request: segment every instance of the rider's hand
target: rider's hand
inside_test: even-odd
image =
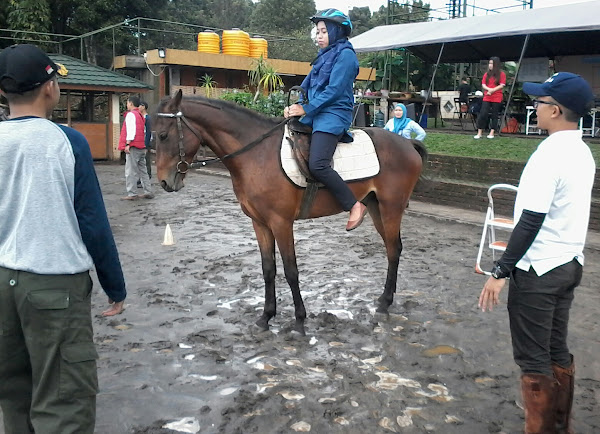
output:
[[[284,110],[284,116],[285,118],[289,118],[289,107],[285,107]]]
[[[302,116],[306,114],[304,109],[302,105],[298,104],[294,104],[288,107],[288,116],[297,117],[298,117]]]

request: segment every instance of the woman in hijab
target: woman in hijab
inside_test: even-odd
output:
[[[348,40],[352,27],[350,19],[337,9],[328,9],[317,13],[311,19],[317,28],[317,42],[320,49],[317,58],[312,62],[313,68],[300,86],[307,92],[308,101],[302,101],[285,108],[284,117],[304,116],[300,121],[312,127],[312,133],[309,163],[309,170],[314,177],[324,185],[346,211],[350,211],[349,219],[346,228],[347,232],[361,225],[367,210],[366,206],[357,200],[348,186],[331,166],[331,161],[338,142],[351,125],[353,108],[353,83],[358,73],[359,66],[357,57],[351,44]]]
[[[416,136],[415,139],[422,141],[426,137],[426,133],[422,127],[416,122],[407,117],[406,112],[406,108],[404,104],[399,103],[395,105],[394,113],[394,117],[388,121],[384,127],[387,130],[409,139],[413,138],[413,132]]]

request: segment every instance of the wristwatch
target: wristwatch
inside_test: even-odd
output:
[[[502,279],[508,277],[510,273],[503,270],[500,266],[497,263],[491,271],[491,276],[496,279]]]

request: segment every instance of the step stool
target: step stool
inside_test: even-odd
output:
[[[478,253],[475,268],[476,273],[487,275],[491,275],[490,271],[483,271],[480,265],[483,253],[485,247],[491,249],[493,262],[496,260],[496,252],[504,252],[507,246],[508,238],[515,225],[514,220],[508,218],[496,217],[494,212],[493,193],[501,190],[514,192],[516,196],[519,187],[509,184],[495,184],[489,187],[487,194],[488,198],[488,206],[486,214]],[[496,239],[496,230],[500,230],[506,234],[506,241]]]

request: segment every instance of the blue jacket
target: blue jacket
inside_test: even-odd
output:
[[[307,91],[309,103],[303,105],[306,114],[300,121],[313,127],[313,132],[318,131],[339,135],[345,132],[351,126],[354,100],[353,93],[353,83],[358,73],[359,67],[357,56],[351,48],[341,50],[334,62],[326,62],[321,68],[320,74],[329,74],[329,79],[326,85],[322,86],[313,85],[318,80],[310,80],[310,75],[306,77],[301,86]]]

